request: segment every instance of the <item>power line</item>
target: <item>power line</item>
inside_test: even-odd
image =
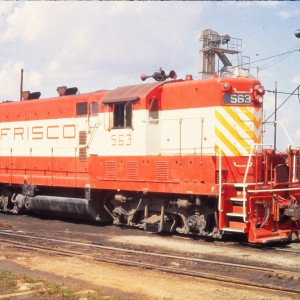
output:
[[[295,45],[287,51],[286,52],[270,56],[270,57],[263,58],[258,60],[252,61],[245,63],[243,63],[243,66],[248,65],[250,70],[250,65],[256,63],[268,60],[275,58],[277,58],[277,61],[276,59],[272,62],[266,64],[259,68],[260,70],[265,69],[279,62],[284,59],[291,54],[295,52],[300,52],[300,49],[294,49],[300,45],[300,43],[298,43]],[[239,67],[239,65],[234,66],[237,67]]]
[[[248,62],[250,63],[245,63],[245,65],[249,64],[248,65],[259,62],[263,61],[277,57],[285,55],[289,54],[287,55],[289,55],[294,52],[299,51],[300,51],[300,49],[295,49],[297,50],[288,51],[280,54],[274,55],[269,57],[254,61]]]
[[[272,66],[273,65],[281,61],[286,58],[294,52],[299,51],[300,51],[300,49],[295,49],[300,43],[297,43],[296,45],[289,49],[290,50],[286,53],[282,54],[283,57],[279,57],[272,62],[261,67],[260,69],[265,69]]]
[[[281,107],[294,95],[297,95],[297,94],[295,94],[296,90],[298,93],[298,98],[299,97],[300,89],[300,85],[298,85],[296,89],[292,92],[290,93],[286,93],[290,95],[282,102],[280,106],[276,107],[274,111],[269,117],[265,119],[263,123],[266,123]],[[278,93],[277,91],[273,92],[275,91],[269,91],[267,92],[272,92],[276,94]],[[282,93],[281,91],[280,93]]]

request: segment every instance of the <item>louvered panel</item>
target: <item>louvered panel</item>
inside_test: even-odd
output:
[[[168,180],[169,176],[169,170],[168,161],[157,161],[156,164],[156,179],[159,180]]]
[[[126,170],[127,174],[127,178],[130,179],[138,179],[138,162],[136,161],[128,161],[127,164],[127,168]]]
[[[105,176],[106,178],[111,179],[115,179],[116,177],[116,161],[106,161]]]
[[[79,131],[79,145],[86,145],[87,141],[87,135],[86,131]]]
[[[87,132],[85,131],[79,131],[79,141],[78,141],[80,146],[79,149],[79,161],[82,162],[86,161],[87,159],[87,149],[86,145],[87,141]],[[82,147],[83,146],[85,147]]]
[[[79,161],[86,161],[87,159],[87,148],[85,147],[81,147],[83,148],[79,148]]]

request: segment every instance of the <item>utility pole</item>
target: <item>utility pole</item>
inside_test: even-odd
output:
[[[275,96],[275,106],[274,113],[269,116],[264,122],[265,123],[267,122],[270,117],[274,114],[274,148],[276,151],[277,133],[277,112],[280,107],[297,91],[298,91],[298,99],[299,97],[299,93],[300,85],[291,93],[282,93],[285,94],[289,94],[288,98],[278,107],[277,106],[277,97],[278,93],[277,86],[277,80],[275,83],[275,92],[274,90]],[[300,38],[300,29],[297,29],[295,32],[295,36],[298,38]]]
[[[24,71],[22,67],[21,72],[20,87],[20,101],[22,101],[23,86],[23,75]]]
[[[274,118],[274,148],[276,151],[277,130],[277,81],[275,81],[275,101]]]

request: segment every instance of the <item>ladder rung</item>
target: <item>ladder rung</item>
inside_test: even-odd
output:
[[[244,217],[244,214],[238,213],[227,213],[227,216],[236,217]]]
[[[234,183],[234,187],[238,188],[247,187],[248,185],[248,183],[244,184],[245,183]]]
[[[240,228],[236,228],[226,227],[222,229],[223,231],[230,232],[234,232],[243,233],[244,231],[244,229]]]
[[[241,202],[245,202],[246,200],[246,198],[242,198],[232,197],[229,199],[232,201]]]
[[[239,188],[251,186],[257,185],[257,183],[244,183],[246,184],[242,183],[234,183],[234,187]]]

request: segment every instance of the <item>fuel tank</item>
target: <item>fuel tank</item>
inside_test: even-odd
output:
[[[82,198],[70,198],[66,197],[48,196],[41,195],[33,197],[28,197],[25,206],[27,210],[39,214],[49,215],[61,218],[71,218],[76,220],[95,221],[107,221],[103,208],[101,209],[100,201],[95,201],[89,200]]]

